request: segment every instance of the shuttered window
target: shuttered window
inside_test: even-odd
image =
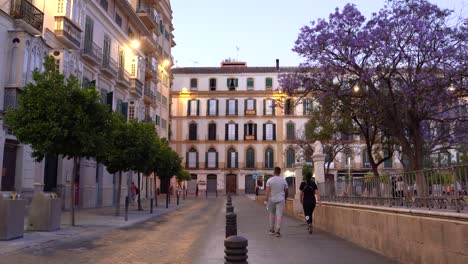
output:
[[[273,79],[271,78],[266,78],[265,80],[265,84],[266,88],[272,88],[273,84]]]
[[[271,148],[267,148],[265,152],[265,168],[273,168],[273,160],[274,156],[273,149]]]
[[[252,148],[248,148],[246,154],[246,168],[255,168],[255,160],[254,149]]]
[[[293,148],[289,148],[287,151],[286,155],[287,157],[286,167],[289,168],[293,168],[294,163],[295,159],[295,152]]]

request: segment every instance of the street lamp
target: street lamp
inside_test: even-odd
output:
[[[131,41],[131,47],[135,49],[138,49],[140,46],[140,41],[135,39]]]
[[[360,88],[358,84],[356,84],[355,86],[354,84],[353,90],[355,93],[359,92]]]
[[[163,64],[164,68],[165,67],[169,66],[170,62],[168,59],[165,59],[162,64]]]

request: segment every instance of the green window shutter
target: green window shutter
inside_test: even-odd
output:
[[[254,103],[254,108],[255,114],[257,114],[256,111],[257,108],[256,99],[253,99]]]
[[[109,107],[112,112],[113,98],[113,92],[109,92],[108,94],[107,92],[107,97],[106,102],[109,106]]]
[[[199,155],[198,154],[200,153],[196,152],[196,168],[199,168]]]
[[[229,87],[230,82],[230,78],[228,78],[227,77],[226,82],[227,87]]]
[[[306,99],[302,99],[303,109],[303,115],[306,115],[306,110],[307,106],[306,103]]]
[[[123,104],[122,102],[122,114],[124,117],[125,121],[127,121],[128,115],[128,102],[124,102]]]
[[[191,110],[191,100],[188,100],[187,115],[188,116],[190,116]]]
[[[266,84],[265,82],[266,87],[272,87],[272,78],[266,78],[266,82],[265,80]]]
[[[239,153],[235,152],[235,168],[238,168],[238,154]]]
[[[200,114],[200,100],[197,100],[197,116],[201,115]]]
[[[264,99],[263,102],[263,115],[266,115],[266,100],[268,99]]]
[[[210,104],[211,100],[209,100],[211,99],[207,100],[207,110],[206,115],[209,116],[210,114]]]
[[[89,51],[92,47],[93,37],[93,25],[94,21],[88,16],[86,16],[85,29],[85,43],[84,47],[85,51]]]
[[[210,152],[206,152],[205,155],[205,168],[208,168],[208,153]]]
[[[215,168],[218,168],[218,152],[216,152],[216,157],[215,164]]]
[[[236,78],[235,81],[235,87],[238,87],[238,78]]]
[[[246,114],[247,108],[247,100],[249,99],[244,99],[244,116]]]
[[[189,164],[189,152],[186,152],[186,168],[188,168]]]
[[[237,117],[238,113],[238,101],[239,100],[235,99],[235,114]]]
[[[220,100],[216,99],[216,114],[218,117],[219,113],[219,101]]]

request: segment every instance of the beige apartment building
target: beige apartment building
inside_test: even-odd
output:
[[[58,67],[66,76],[73,75],[78,77],[84,88],[94,85],[100,91],[102,103],[106,104],[129,120],[136,119],[155,124],[155,131],[161,137],[169,137],[169,126],[170,68],[173,64],[171,49],[175,45],[173,31],[170,0],[1,0],[0,5],[0,39],[5,45],[0,46],[0,72],[4,75],[0,76],[0,109],[3,111],[11,106],[15,106],[22,87],[32,80],[32,69],[37,68],[41,69],[44,56],[49,55],[54,56]],[[66,202],[70,197],[71,161],[57,157],[48,157],[42,162],[38,163],[31,159],[31,148],[18,142],[14,136],[3,125],[0,134],[0,162],[2,162],[3,173],[0,185],[2,191],[18,191],[28,198],[36,191],[57,191]],[[103,165],[91,160],[82,159],[75,192],[77,206],[86,208],[112,205],[116,197],[116,177],[108,173]],[[143,177],[141,192],[145,197],[155,188],[150,177]],[[130,172],[125,174],[126,183],[137,182],[137,176]],[[124,189],[123,196],[127,195]]]
[[[173,68],[174,82],[172,89],[172,146],[184,159],[185,168],[190,172],[193,180],[188,183],[189,192],[194,193],[197,185],[201,191],[224,193],[254,193],[256,186],[263,188],[266,179],[272,175],[274,166],[280,166],[293,190],[295,170],[293,165],[299,160],[312,161],[310,153],[304,153],[296,144],[298,138],[303,136],[304,126],[310,118],[314,101],[309,98],[289,98],[279,90],[278,74],[296,71],[295,67],[279,67],[278,60],[275,67],[249,67],[246,63],[227,60],[221,63],[220,67]],[[354,152],[340,153],[331,164],[329,173],[336,179],[350,170],[354,177],[362,177],[370,168],[364,146],[358,137],[348,139]],[[391,170],[399,166],[395,158],[381,166],[383,170]]]

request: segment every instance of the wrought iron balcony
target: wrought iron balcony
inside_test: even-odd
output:
[[[148,103],[154,104],[156,101],[156,97],[151,90],[147,87],[145,87],[144,90],[144,101]]]
[[[152,63],[152,59],[151,57],[147,57],[145,71],[146,69],[146,79],[155,78],[157,77],[157,65],[155,65]]]
[[[118,69],[117,62],[113,59],[108,56],[110,55],[105,56],[105,54],[103,57],[101,71],[111,77],[115,77],[117,74]]]
[[[159,24],[158,25],[159,20],[159,16],[157,12],[156,13],[153,7],[142,5],[137,9],[137,14],[145,25],[149,28],[158,28]]]
[[[43,27],[44,13],[34,6],[30,1],[24,0],[12,0],[11,2],[12,6],[11,7],[10,14],[13,18],[17,19],[18,25],[23,28],[30,33],[34,35],[42,34]]]
[[[84,49],[81,50],[81,52],[82,58],[95,65],[101,64],[102,62],[102,57],[103,55],[102,50],[98,45],[93,42],[86,42],[86,40],[85,39]]]
[[[132,77],[130,80],[130,92],[135,95],[139,97],[143,96],[143,83],[137,78]]]
[[[67,47],[75,49],[79,49],[81,45],[81,30],[79,26],[75,24],[72,20],[65,16],[55,16],[55,33],[58,39],[60,39]]]
[[[118,83],[125,87],[129,87],[130,85],[130,75],[124,68],[120,67],[118,69],[118,74],[117,83]]]

